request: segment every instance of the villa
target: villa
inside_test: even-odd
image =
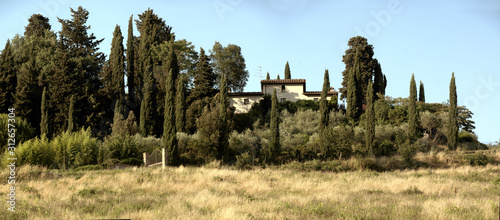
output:
[[[309,100],[318,101],[321,95],[321,91],[306,91],[306,79],[272,79],[270,80],[261,80],[261,92],[251,92],[229,93],[229,101],[231,106],[235,107],[235,113],[247,113],[250,109],[253,104],[258,102],[263,99],[264,95],[272,95],[274,89],[276,89],[278,101],[283,102],[288,101],[295,102],[299,100]],[[333,97],[338,98],[338,93],[331,87],[327,94],[327,98],[329,101]]]

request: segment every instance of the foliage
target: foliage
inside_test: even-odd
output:
[[[359,80],[357,76],[361,74],[361,68],[359,60],[360,56],[357,50],[355,55],[353,67],[349,69],[349,73],[347,83],[347,106],[346,115],[350,118],[354,120],[358,119],[362,111],[362,100],[363,98],[361,94],[366,94],[361,91],[361,85]]]
[[[425,103],[425,94],[424,83],[423,85],[422,81],[420,81],[419,93],[419,97],[418,101],[424,103]]]
[[[477,152],[466,156],[466,159],[471,166],[485,166],[493,161],[492,160],[492,159],[480,152]]]
[[[246,68],[245,60],[241,53],[241,48],[237,45],[229,44],[225,47],[221,45],[217,40],[214,45],[210,55],[212,64],[214,68],[214,72],[217,76],[219,82],[221,81],[223,74],[227,80],[227,86],[231,91],[236,92],[242,92],[248,80],[249,74]]]
[[[7,124],[13,124],[15,127],[15,141],[16,145],[20,144],[31,139],[31,138],[35,137],[35,132],[32,126],[24,119],[20,117],[15,117],[15,123],[10,122],[10,123],[8,121],[9,119],[8,114],[0,114],[0,127],[5,130],[2,131],[4,132],[0,132],[0,143],[2,143],[0,146],[0,153],[5,151],[7,149],[7,145],[9,137],[9,133],[7,132],[7,128],[12,129],[12,127],[9,128]],[[17,152],[17,147],[16,150]]]
[[[453,72],[452,77],[450,83],[450,102],[448,114],[448,128],[447,133],[448,147],[450,150],[454,150],[457,148],[458,140],[458,133],[459,129],[458,124],[458,120],[457,99],[457,95],[455,81],[454,73]]]
[[[217,76],[214,71],[210,64],[210,58],[205,55],[205,51],[201,48],[195,75],[194,78],[194,87],[191,92],[187,99],[187,103],[190,104],[197,100],[203,99],[204,98],[213,96],[216,92],[214,88],[216,82]]]
[[[284,75],[284,79],[291,79],[291,74],[290,67],[288,61],[287,62],[285,66]]]
[[[280,125],[279,127],[280,120],[278,108],[277,103],[277,99],[276,90],[274,90],[272,97],[271,113],[270,126],[270,132],[271,132],[269,144],[269,154],[270,158],[269,158],[271,163],[276,163],[279,155],[281,151],[280,136]]]
[[[179,165],[179,155],[178,151],[176,135],[175,114],[175,76],[173,69],[171,68],[168,73],[166,84],[165,109],[164,117],[163,134],[162,138],[165,146],[168,150],[168,155],[170,155],[168,158],[169,161],[168,164],[175,165]]]
[[[416,108],[417,94],[416,85],[413,73],[412,76],[410,84],[410,92],[408,109],[409,123],[408,121],[409,127],[408,134],[410,142],[414,142],[417,138],[418,132],[417,127],[418,129],[418,113]]]
[[[366,128],[365,137],[366,148],[368,151],[368,155],[373,155],[374,142],[375,134],[375,126],[374,97],[374,91],[373,85],[370,80],[368,86],[366,100],[367,102],[365,116],[366,114],[366,121],[365,130]]]
[[[240,170],[248,170],[252,169],[252,165],[253,161],[252,160],[252,156],[247,152],[244,153],[240,155],[236,156],[237,161],[236,162],[236,168]]]
[[[11,49],[11,43],[8,39],[5,47],[2,51],[0,58],[0,109],[1,107],[0,113],[6,113],[8,108],[12,108],[14,103],[14,95],[16,92],[17,78],[16,74],[17,70],[14,58],[13,49]]]

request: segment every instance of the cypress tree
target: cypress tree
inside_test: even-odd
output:
[[[348,91],[348,87],[349,75],[352,68],[357,68],[356,73],[357,89],[360,96],[358,96],[358,102],[361,103],[358,107],[362,107],[362,103],[366,103],[364,99],[366,95],[366,91],[368,83],[374,76],[377,60],[373,58],[374,55],[373,46],[369,44],[367,39],[360,36],[356,36],[349,39],[348,44],[349,48],[345,51],[345,55],[343,55],[342,60],[345,64],[345,69],[342,73],[343,78],[342,82],[342,86],[339,90],[341,97],[339,98],[343,99],[347,98]],[[355,67],[356,60],[359,65]],[[374,87],[378,87],[375,84]]]
[[[412,76],[410,84],[410,89],[409,104],[408,108],[409,120],[409,130],[408,132],[410,141],[413,143],[417,138],[417,132],[418,115],[416,107],[417,96],[416,83],[414,78],[414,74],[412,74]]]
[[[219,114],[220,127],[219,132],[219,145],[218,154],[221,160],[225,155],[226,151],[228,148],[229,144],[228,139],[229,141],[229,134],[227,113],[227,109],[229,105],[228,101],[227,86],[227,77],[224,75],[222,75],[221,78],[220,90],[219,95],[219,105],[220,109]]]
[[[154,81],[152,74],[153,73],[149,73],[149,74],[145,79],[143,93],[143,98],[141,102],[140,122],[139,129],[141,134],[145,137],[150,136],[148,135],[153,135],[153,129],[154,125],[153,116],[153,110],[154,108],[153,103],[152,96]]]
[[[349,76],[348,84],[347,89],[347,108],[346,115],[351,118],[355,120],[359,118],[360,113],[362,110],[362,97],[360,97],[361,92],[359,88],[359,83],[356,76],[359,71],[361,71],[359,65],[360,65],[358,61],[358,54],[356,51],[356,54],[353,68],[349,69],[351,70]]]
[[[279,118],[278,105],[277,98],[276,89],[274,89],[272,97],[271,115],[270,124],[271,138],[270,136],[269,149],[270,160],[273,164],[277,162],[277,158],[281,151],[280,139],[279,124]]]
[[[278,81],[280,78],[279,73],[277,76]]]
[[[449,115],[448,126],[447,138],[448,140],[448,148],[451,150],[456,150],[457,146],[458,136],[458,117],[457,100],[457,96],[455,80],[454,73],[452,73],[452,77],[450,83],[450,99],[448,117]]]
[[[291,73],[288,61],[287,62],[285,66],[285,69],[284,73],[285,79],[291,79]]]
[[[73,94],[70,99],[69,111],[68,116],[68,123],[67,132],[70,133],[74,131],[75,131],[75,127],[76,127],[74,123],[74,114],[75,108],[74,110],[75,98]]]
[[[324,81],[319,105],[320,115],[320,131],[324,130],[328,125],[329,121],[329,112],[327,95],[330,88],[329,76],[329,72],[326,68],[324,75]]]
[[[135,95],[135,86],[136,88],[134,76],[135,72],[134,68],[135,68],[134,64],[135,56],[134,40],[133,31],[133,26],[132,22],[133,18],[133,15],[130,16],[128,27],[127,47],[126,56],[127,78],[127,82],[128,92],[130,99],[136,101],[137,97]]]
[[[419,94],[419,101],[423,103],[425,103],[425,96],[424,83],[423,85],[422,81],[420,81]]]
[[[47,89],[45,88],[44,87],[42,95],[41,112],[41,121],[40,123],[41,137],[51,138],[50,127],[49,127],[51,123],[50,123],[49,119],[48,98]]]
[[[166,86],[165,107],[164,119],[163,134],[163,141],[165,146],[168,150],[168,155],[169,164],[174,165],[178,165],[179,161],[179,155],[176,136],[175,115],[175,85],[173,75],[173,71],[174,70],[170,69],[167,76]]]
[[[380,64],[377,60],[376,63],[374,70],[374,80],[373,84],[374,89],[375,99],[379,99],[378,98],[377,94],[385,95],[385,91],[386,85],[385,76],[382,72]]]
[[[270,80],[270,76],[268,71],[267,73],[266,78],[266,80]]]
[[[368,151],[369,155],[373,155],[374,142],[375,132],[375,122],[374,101],[374,93],[373,82],[369,81],[366,98],[367,103],[366,106],[366,128],[365,137],[366,147]]]
[[[0,112],[7,112],[7,109],[13,107],[17,84],[16,64],[14,58],[13,49],[12,51],[10,40],[8,40],[3,51],[0,58]]]
[[[109,60],[111,67],[111,76],[112,74],[111,81],[111,90],[110,94],[111,96],[111,100],[115,101],[116,100],[124,97],[124,91],[125,93],[124,87],[125,87],[124,83],[125,63],[123,40],[123,37],[119,25],[116,25],[113,35],[112,43],[111,52],[109,56]]]
[[[176,128],[177,132],[186,132],[185,128],[186,120],[186,92],[187,94],[186,87],[186,80],[184,75],[182,75],[178,78],[177,82],[176,93],[176,99],[175,103],[176,109],[175,115],[176,123]]]

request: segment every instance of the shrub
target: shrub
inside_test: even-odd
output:
[[[112,165],[119,162],[120,163],[132,165],[140,165],[142,162],[142,152],[139,148],[146,148],[137,144],[139,138],[128,136],[117,136],[115,137],[109,137],[103,142],[99,161],[101,165],[107,166]]]
[[[474,166],[484,166],[488,164],[489,163],[493,162],[492,158],[487,157],[487,156],[480,152],[475,152],[477,153],[471,154],[466,156],[466,160],[468,161],[469,165]]]
[[[236,165],[237,169],[244,170],[248,170],[252,169],[253,160],[252,155],[247,152],[244,153],[238,156],[236,156],[237,162],[236,160]]]
[[[478,142],[477,140],[478,138],[476,134],[464,131],[460,131],[458,135],[458,141],[459,143],[468,142]]]
[[[32,139],[35,135],[34,129],[31,126],[25,119],[19,117],[15,117],[15,136],[16,146],[28,140]],[[2,132],[0,132],[0,152],[4,152],[7,148],[8,132],[4,132],[3,128],[4,129],[7,129],[8,125],[8,118],[9,120],[8,114],[0,114],[0,128],[2,128]]]
[[[80,131],[72,133],[65,132],[58,136],[57,136],[50,142],[52,150],[55,152],[55,161],[59,167],[64,169],[74,167],[93,164],[97,164],[98,160],[99,151],[100,143],[97,139],[92,137],[90,129],[83,129],[83,127]]]
[[[410,163],[414,161],[413,160],[417,152],[417,147],[413,144],[410,143],[408,139],[404,144],[400,145],[398,149],[398,152],[400,156],[402,156],[405,161]]]

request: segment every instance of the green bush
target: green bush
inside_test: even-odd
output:
[[[58,165],[58,167],[63,169],[87,165],[97,164],[98,160],[99,150],[101,143],[97,139],[92,137],[90,129],[83,129],[83,127],[80,131],[72,133],[65,132],[60,135],[55,137],[50,143],[52,149],[55,153],[55,161]]]
[[[35,132],[33,128],[31,126],[26,120],[19,117],[15,117],[15,123],[14,121],[15,129],[15,140],[16,146],[18,146],[22,143],[35,137]],[[9,120],[8,114],[0,114],[0,126],[1,130],[0,135],[0,152],[4,152],[7,148],[7,143],[9,132],[8,134],[7,129],[11,129],[13,128],[8,128],[8,118]]]
[[[140,165],[142,162],[142,152],[145,152],[140,150],[141,146],[135,141],[140,141],[140,139],[136,137],[127,136],[123,137],[118,136],[114,137],[110,137],[105,140],[100,151],[100,156],[99,158],[100,164],[107,166],[112,165],[116,163],[120,163],[132,165]]]
[[[459,143],[470,142],[478,142],[477,140],[478,138],[476,134],[467,132],[465,131],[460,131],[458,135],[458,141]]]
[[[493,162],[492,158],[489,157],[480,152],[475,152],[477,153],[471,154],[466,156],[466,160],[468,161],[469,165],[474,166],[484,166],[488,164]]]
[[[244,153],[238,156],[236,156],[237,161],[236,162],[236,168],[242,170],[248,170],[252,169],[253,161],[252,155],[247,152]]]
[[[402,144],[398,147],[398,152],[400,156],[402,156],[405,161],[410,163],[413,162],[415,156],[417,152],[417,147],[413,144],[410,143],[408,139],[407,141]]]

